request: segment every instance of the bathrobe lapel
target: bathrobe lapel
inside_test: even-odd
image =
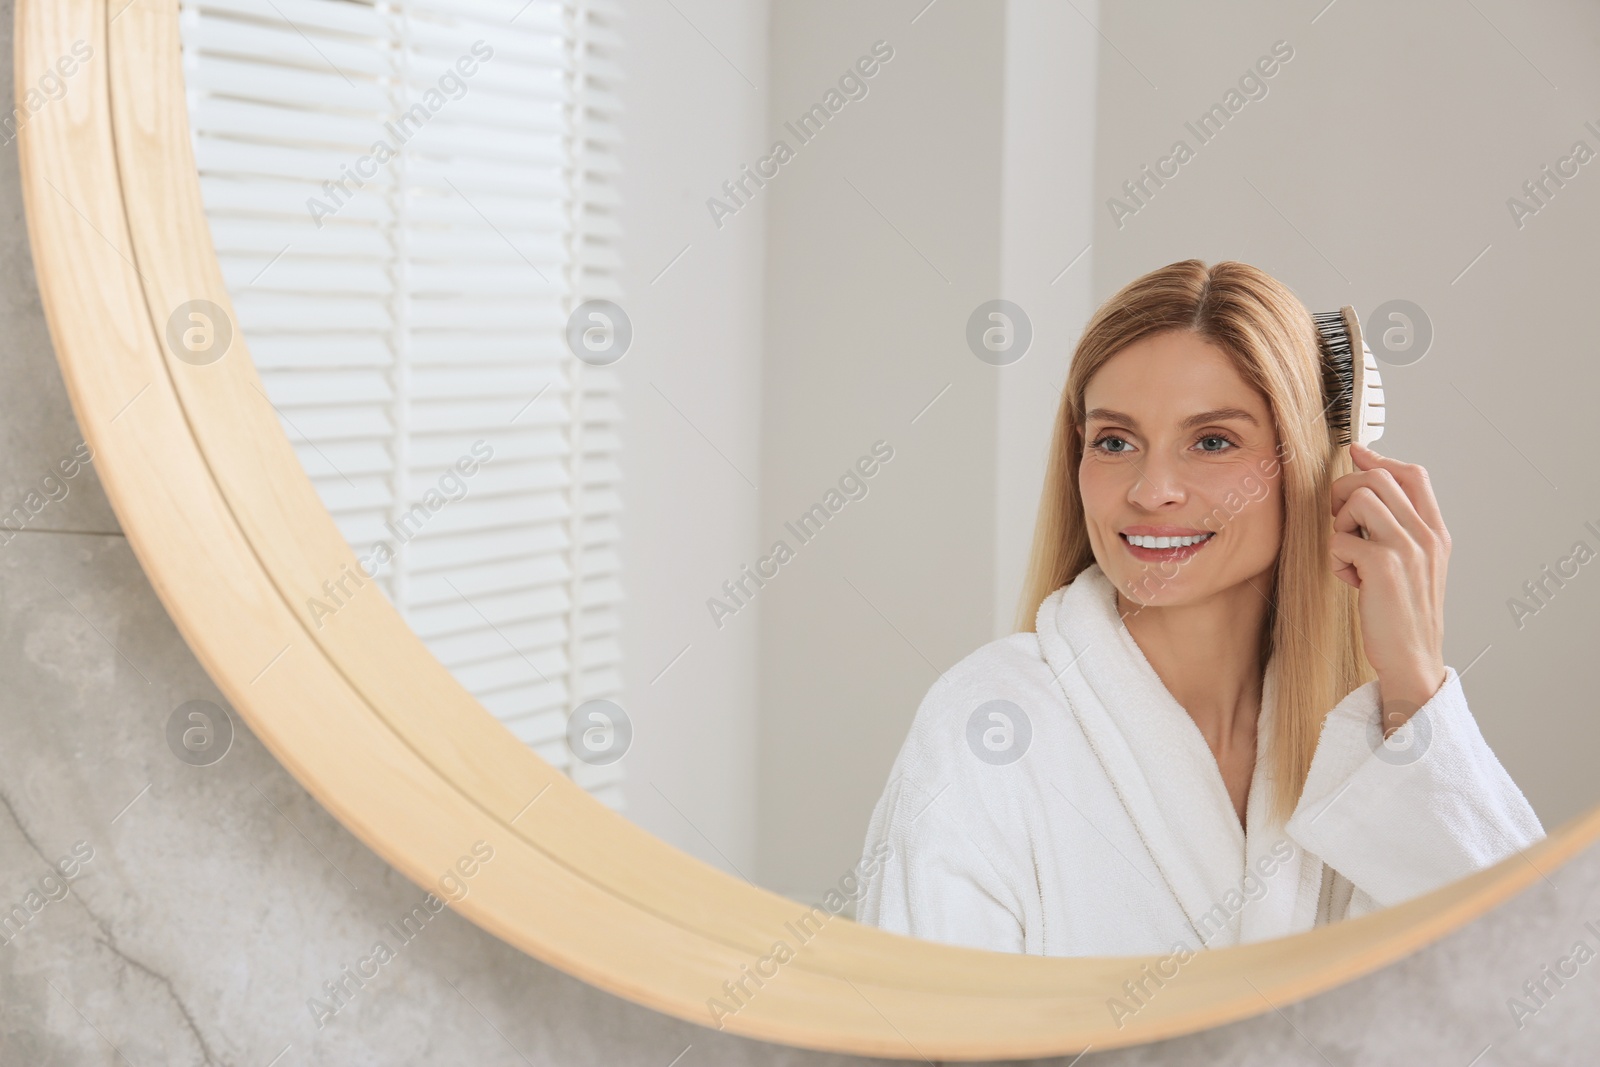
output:
[[[1323,866],[1294,845],[1291,859],[1277,862],[1265,889],[1252,899],[1246,873],[1284,834],[1267,818],[1272,786],[1268,764],[1268,745],[1275,672],[1268,670],[1245,828],[1241,828],[1217,763],[1197,725],[1167,690],[1117,613],[1115,589],[1096,563],[1051,595],[1042,603],[1036,622],[1041,649],[1094,751],[1177,902],[1195,928],[1196,946],[1214,947],[1311,928]]]

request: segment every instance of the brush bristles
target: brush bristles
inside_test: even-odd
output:
[[[1321,351],[1326,420],[1335,446],[1346,446],[1351,443],[1352,409],[1356,371],[1350,336],[1340,311],[1313,314]]]

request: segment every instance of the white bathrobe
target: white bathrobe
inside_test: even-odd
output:
[[[1480,734],[1453,667],[1436,695],[1383,742],[1376,680],[1353,690],[1327,715],[1300,802],[1287,823],[1269,820],[1275,670],[1267,670],[1245,826],[1241,825],[1212,752],[1194,721],[1169,693],[1118,615],[1114,587],[1096,564],[1045,599],[1037,615],[1037,633],[1019,633],[988,643],[955,665],[930,687],[871,818],[864,854],[891,852],[868,879],[857,920],[898,932],[953,944],[1042,955],[1164,954],[1283,936],[1402,902],[1493,864],[1544,837],[1540,821]]]

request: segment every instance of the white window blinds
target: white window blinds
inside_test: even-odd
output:
[[[566,316],[584,299],[617,299],[619,8],[583,0],[182,0],[182,28],[190,115],[205,207],[234,308],[279,419],[338,526],[381,587],[431,650],[515,735],[613,807],[621,807],[621,765],[575,761],[566,739],[568,714],[586,699],[619,698],[618,393],[614,370],[577,360],[566,348]]]

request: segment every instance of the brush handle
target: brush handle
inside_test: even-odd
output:
[[[1352,363],[1353,392],[1350,414],[1350,441],[1368,445],[1382,436],[1385,420],[1384,392],[1376,358],[1365,341],[1360,320],[1353,306],[1345,305],[1339,311],[1349,337]]]

